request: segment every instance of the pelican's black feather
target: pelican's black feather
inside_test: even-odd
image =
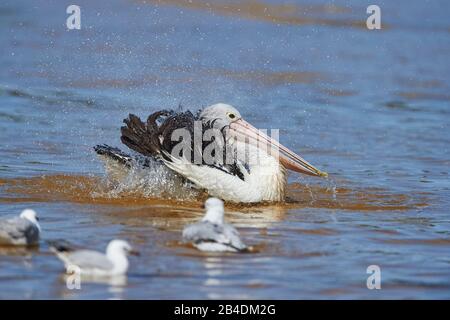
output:
[[[221,141],[217,141],[213,138],[209,141],[204,141],[202,138],[205,131],[209,129],[217,129],[214,125],[216,121],[201,121],[199,112],[193,113],[189,111],[171,111],[163,110],[151,114],[145,123],[135,115],[131,114],[124,121],[125,125],[121,129],[121,141],[131,149],[145,156],[156,158],[165,157],[164,152],[168,153],[176,157],[183,157],[193,163],[213,167],[244,180],[244,175],[236,164],[235,156],[233,146],[226,143],[226,131],[223,127],[219,130],[222,137]],[[212,143],[217,144],[221,151],[221,157],[211,154],[216,161],[208,164],[203,156],[206,147]],[[201,142],[199,146],[195,145],[194,127],[196,126],[201,130],[200,135]],[[191,139],[183,140],[175,131],[179,129],[185,129],[184,133],[189,135]],[[173,149],[181,143],[184,143],[183,148]]]

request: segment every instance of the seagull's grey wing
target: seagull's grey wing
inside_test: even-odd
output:
[[[214,242],[233,247],[238,250],[242,250],[246,248],[239,238],[239,234],[238,234],[236,229],[230,225],[225,224],[221,225],[213,224],[209,222],[202,221],[194,224],[189,225],[184,229],[183,234],[183,239],[186,241],[191,241],[195,243],[204,242]]]
[[[37,242],[39,238],[39,231],[37,227],[31,222],[25,219],[24,219],[18,217],[14,218],[0,221],[0,243],[3,242],[14,244],[33,244]]]
[[[244,250],[248,247],[241,241],[239,234],[239,233],[236,228],[235,229],[232,225],[224,223],[223,227],[223,231],[224,235],[230,242],[231,246],[239,250]]]
[[[112,262],[102,253],[96,251],[86,250],[78,250],[65,254],[67,261],[72,264],[77,266],[82,269],[92,269],[109,270],[113,268]]]
[[[186,241],[191,241],[195,242],[204,241],[210,241],[221,242],[226,240],[222,238],[222,231],[220,227],[211,223],[202,221],[197,223],[192,224],[185,227],[183,231],[183,239]]]

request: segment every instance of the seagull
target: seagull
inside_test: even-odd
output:
[[[35,211],[31,209],[26,209],[21,212],[20,216],[13,218],[0,220],[0,245],[15,245],[26,246],[37,245],[39,241],[41,230],[40,226],[38,222],[39,219]]]
[[[127,255],[139,255],[138,251],[134,251],[128,242],[116,239],[109,242],[109,243],[106,249],[106,254],[91,250],[74,250],[63,244],[63,245],[55,243],[51,244],[51,249],[62,262],[63,260],[67,273],[71,273],[74,272],[89,276],[118,276],[126,274],[129,266]]]
[[[125,125],[121,129],[121,142],[139,155],[135,157],[127,154],[119,149],[104,145],[97,145],[94,149],[102,158],[112,160],[127,169],[137,163],[142,167],[154,168],[151,164],[156,162],[183,179],[179,181],[189,181],[194,188],[206,191],[211,196],[235,203],[280,202],[285,200],[287,180],[287,169],[309,175],[327,177],[326,173],[319,170],[295,153],[244,120],[237,109],[228,104],[218,103],[205,108],[194,114],[189,111],[160,110],[150,115],[145,122],[135,115],[131,114],[124,121]]]
[[[201,221],[187,226],[184,228],[182,236],[184,242],[192,242],[195,247],[202,251],[223,252],[227,251],[232,252],[243,252],[247,251],[247,246],[240,240],[238,231],[231,225],[224,222],[224,202],[217,198],[209,198],[205,203],[206,214]]]

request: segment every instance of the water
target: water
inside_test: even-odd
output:
[[[65,4],[58,1],[4,1],[0,4],[0,136],[0,216],[16,214],[28,206],[36,209],[42,218],[43,244],[36,250],[0,248],[0,298],[132,299],[137,298],[335,298],[450,298],[449,145],[449,122],[450,27],[447,16],[450,6],[446,1],[381,1],[383,31],[365,30],[366,8],[358,1],[313,1],[281,5],[273,1],[220,2],[184,1],[108,1],[108,5],[90,1],[77,1],[82,11],[82,30],[66,31]],[[247,120],[260,128],[281,128],[280,140],[319,168],[330,173],[328,181],[291,174],[286,205],[227,206],[227,219],[239,226],[244,240],[257,249],[255,253],[242,255],[212,255],[200,253],[179,243],[182,226],[202,216],[201,198],[170,199],[154,197],[140,190],[110,190],[104,179],[104,169],[91,147],[100,142],[118,146],[121,121],[131,112],[143,117],[158,109],[182,105],[193,109],[221,101],[236,105]],[[81,290],[66,289],[62,265],[49,251],[46,240],[65,239],[78,245],[102,250],[111,238],[126,238],[142,252],[141,258],[132,258],[127,284],[83,283]],[[367,290],[367,266],[380,265],[382,290]]]

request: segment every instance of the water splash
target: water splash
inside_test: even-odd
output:
[[[105,164],[106,176],[104,182],[106,189],[93,192],[93,197],[101,197],[118,198],[124,196],[135,195],[147,198],[157,198],[179,200],[190,200],[195,199],[199,196],[201,192],[193,187],[191,183],[167,168],[161,163],[151,159],[146,163],[146,168],[137,162],[133,162],[131,167],[126,167],[112,160],[102,157]]]
[[[140,204],[146,205],[150,204],[179,206],[178,202],[183,202],[183,207],[188,206],[198,207],[207,195],[193,188],[179,177],[172,178],[169,171],[159,167],[156,171],[148,170],[132,169],[123,175],[121,180],[108,174],[107,178],[95,176],[60,175],[49,175],[27,178],[0,179],[0,202],[44,202],[65,201],[77,203],[102,204],[124,206]],[[425,196],[394,193],[388,190],[377,188],[356,189],[345,186],[337,186],[330,188],[326,186],[301,184],[296,182],[288,185],[286,203],[269,204],[271,203],[232,205],[242,211],[254,212],[265,206],[291,208],[315,208],[334,209],[354,211],[384,211],[416,209],[429,205]]]

